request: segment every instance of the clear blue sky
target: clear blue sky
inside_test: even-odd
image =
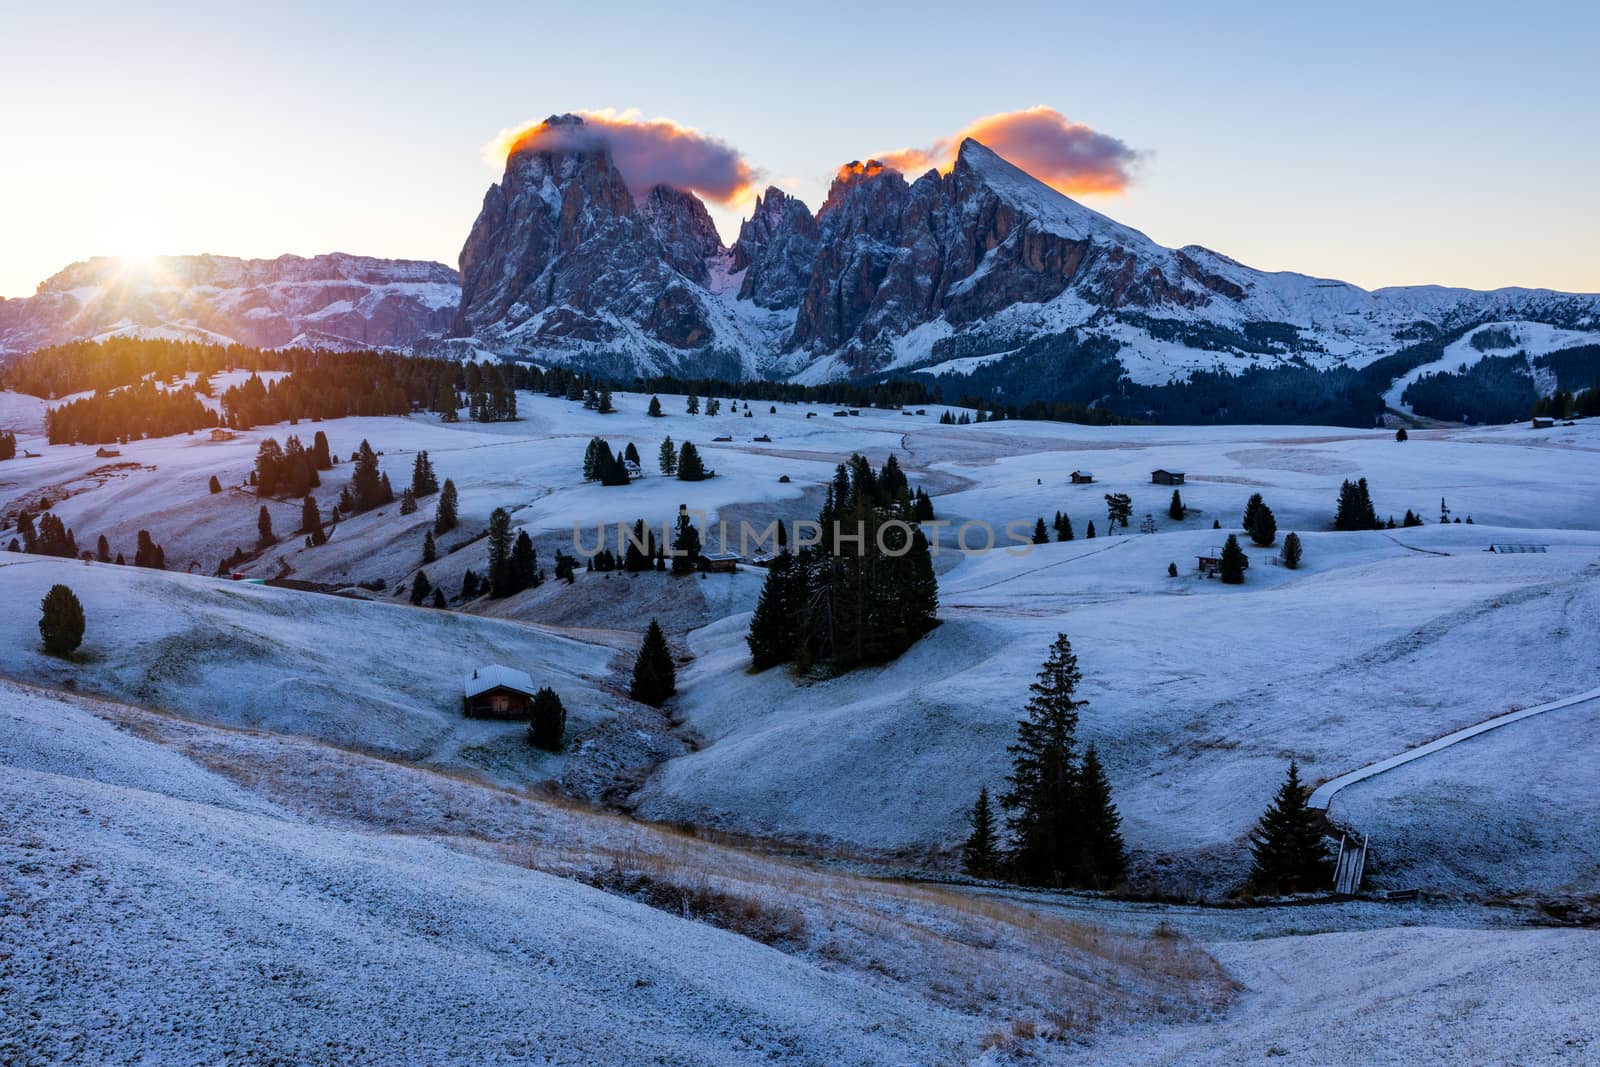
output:
[[[113,4],[90,0],[59,8],[11,6],[1,38],[0,296],[24,295],[65,263],[94,254],[212,252],[256,256],[333,250],[454,261],[493,172],[479,150],[499,129],[567,109],[634,108],[699,128],[736,146],[770,180],[788,179],[814,209],[837,165],[877,150],[928,143],[985,114],[1044,104],[1148,153],[1129,192],[1084,201],[1168,244],[1202,243],[1255,266],[1337,276],[1368,286],[1431,282],[1488,287],[1517,284],[1600,292],[1600,4],[1289,5],[1138,5],[1136,14],[1056,3],[730,5],[590,4]]]

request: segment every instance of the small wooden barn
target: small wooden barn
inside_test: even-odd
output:
[[[487,665],[474,670],[465,678],[463,699],[465,715],[472,717],[506,719],[529,719],[535,689],[533,681],[527,673],[500,665]]]
[[[701,568],[707,572],[718,573],[734,573],[741,558],[737,553],[727,552],[715,552],[713,553],[703,553],[701,557]]]
[[[1070,479],[1072,484],[1088,484],[1093,483],[1094,479],[1092,472],[1084,470],[1076,470],[1071,472]]]
[[[211,430],[209,437],[210,441],[215,442],[224,442],[234,440],[236,436],[235,432],[219,427]]]
[[[1531,428],[1536,429],[1544,429],[1553,428],[1556,421],[1552,418],[1534,416],[1531,421]]]
[[[1152,472],[1151,476],[1153,484],[1177,486],[1185,483],[1185,472],[1159,469]]]

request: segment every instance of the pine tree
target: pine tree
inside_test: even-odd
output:
[[[1178,569],[1175,562],[1170,562],[1167,571],[1168,576],[1173,578],[1178,577]]]
[[[436,508],[436,517],[434,527],[434,532],[441,535],[455,528],[458,521],[457,515],[458,499],[456,487],[451,479],[446,479],[440,492]]]
[[[510,514],[503,508],[497,508],[491,515],[487,534],[488,548],[488,572],[487,581],[490,597],[498,599],[511,595],[513,580],[511,565],[511,555],[513,539],[510,527]]]
[[[790,660],[795,654],[797,642],[796,621],[803,607],[792,598],[796,582],[797,567],[793,556],[787,552],[781,552],[770,562],[746,640],[751,653],[753,670],[760,671]]]
[[[520,592],[538,585],[537,556],[530,538],[525,529],[518,533],[513,547],[510,560],[511,586],[511,593]]]
[[[351,484],[354,510],[363,511],[385,504],[393,499],[393,492],[380,470],[377,455],[364,438],[357,450]]]
[[[1395,438],[1396,442],[1404,442],[1408,440],[1408,432],[1405,427],[1401,427],[1396,431]]]
[[[677,459],[676,470],[676,475],[679,480],[692,481],[704,480],[708,475],[695,445],[691,442],[685,441],[682,445]]]
[[[614,412],[612,393],[608,387],[603,387],[599,392],[597,404],[597,412],[601,414],[608,414]]]
[[[1229,534],[1222,551],[1220,559],[1220,575],[1223,582],[1230,584],[1242,584],[1248,560],[1238,543],[1236,535]]]
[[[437,557],[437,552],[435,540],[431,531],[426,531],[422,551],[422,561],[424,564],[434,562]]]
[[[222,489],[219,479],[216,475],[211,475],[208,486],[210,494],[217,494],[221,493]]]
[[[477,598],[481,594],[479,576],[472,570],[468,568],[463,575],[460,598],[463,603]]]
[[[1057,540],[1063,542],[1073,541],[1075,537],[1070,517],[1067,513],[1058,513]]]
[[[99,562],[106,563],[112,562],[108,539],[102,534],[97,538],[96,558]]]
[[[658,464],[662,475],[669,477],[675,475],[677,468],[677,451],[670,436],[663,440],[658,452]]]
[[[648,417],[663,417],[663,412],[658,396],[652,396],[649,402],[647,413]]]
[[[70,588],[63,584],[54,584],[41,601],[41,616],[38,625],[45,650],[51,655],[63,657],[69,655],[81,645],[85,627],[85,618],[81,603]]]
[[[699,533],[686,510],[680,510],[677,520],[672,545],[674,553],[671,568],[674,574],[683,574],[692,572],[698,569],[702,545]]]
[[[528,740],[531,745],[552,752],[561,750],[567,717],[567,712],[557,693],[549,687],[542,687],[534,696],[531,707]]]
[[[698,397],[692,393],[687,397],[686,409],[688,415],[698,415],[699,411],[699,404]]]
[[[447,609],[448,604],[442,587],[435,587],[432,596],[432,607],[439,609]]]
[[[1277,528],[1274,514],[1268,505],[1263,502],[1259,506],[1254,517],[1253,523],[1247,530],[1252,540],[1256,545],[1264,547],[1272,545],[1276,539]]]
[[[301,523],[299,532],[306,534],[308,538],[308,545],[317,546],[326,543],[326,533],[322,523],[318,506],[314,498],[308,494],[302,502],[302,510]]]
[[[413,497],[419,499],[437,492],[439,487],[436,474],[427,451],[423,450],[418,452],[415,458],[412,475],[411,490]]]
[[[1039,517],[1036,521],[1032,536],[1032,543],[1035,545],[1041,545],[1049,543],[1049,536],[1047,528],[1043,518]]]
[[[412,489],[409,487],[402,492],[399,508],[399,513],[403,516],[414,514],[418,509],[415,495]]]
[[[1362,477],[1356,483],[1345,479],[1341,486],[1335,517],[1335,529],[1342,531],[1370,530],[1379,528],[1366,479]]]
[[[1079,825],[1083,840],[1078,876],[1079,883],[1102,889],[1112,888],[1125,877],[1127,864],[1125,847],[1120,831],[1120,816],[1113,802],[1110,785],[1094,746],[1090,744],[1084,754],[1079,771]]]
[[[1182,501],[1180,492],[1174,488],[1168,511],[1169,518],[1175,521],[1182,521],[1185,516],[1185,507]]]
[[[962,847],[962,868],[965,873],[977,878],[989,878],[994,876],[999,867],[1000,858],[998,848],[996,820],[991,805],[987,787],[983,786],[969,815],[970,832]]]
[[[574,571],[575,559],[557,549],[555,564],[555,575],[558,580],[565,580],[570,586],[576,580]]]
[[[1108,514],[1108,529],[1113,530],[1119,524],[1126,529],[1132,508],[1131,498],[1126,494],[1117,493],[1115,494],[1105,494]]]
[[[1253,891],[1265,893],[1290,893],[1325,888],[1332,875],[1332,866],[1317,815],[1307,804],[1307,791],[1301,783],[1296,762],[1292,760],[1285,780],[1251,836],[1252,866],[1249,882]]]
[[[1096,529],[1093,520],[1090,520],[1086,529],[1086,539],[1094,539],[1096,536]]]
[[[1012,865],[1018,879],[1027,884],[1061,884],[1074,870],[1082,841],[1076,817],[1078,782],[1075,748],[1079,709],[1084,703],[1073,696],[1082,677],[1068,638],[1061,633],[1053,644],[1036,681],[1032,685],[1025,718],[1018,721],[1016,742],[1007,749],[1014,759],[1009,791],[1001,798],[1013,839]]]
[[[1291,532],[1284,539],[1281,556],[1284,566],[1290,569],[1298,569],[1302,556],[1302,545],[1297,533]]]
[[[630,696],[637,701],[658,707],[676,693],[675,668],[664,633],[656,620],[652,618],[636,659],[630,689]]]
[[[264,504],[259,507],[258,518],[258,546],[263,548],[275,543],[276,539],[273,533],[271,516]]]
[[[329,470],[334,465],[330,455],[328,439],[325,432],[319,430],[315,433],[311,453],[312,462],[318,470]]]
[[[415,606],[420,606],[432,591],[432,585],[425,573],[419,570],[414,578],[410,595],[410,602]]]
[[[1247,533],[1252,533],[1260,510],[1264,505],[1262,496],[1259,492],[1251,495],[1247,503],[1241,522],[1241,529]]]

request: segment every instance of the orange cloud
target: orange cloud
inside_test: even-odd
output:
[[[1119,139],[1071,121],[1056,110],[1042,105],[1030,108],[986,116],[975,121],[951,137],[938,140],[927,148],[906,148],[874,155],[884,164],[912,175],[933,167],[946,172],[951,168],[962,140],[974,138],[1020,168],[1059,191],[1070,195],[1124,192],[1132,180],[1131,172],[1141,155]]]
[[[759,174],[736,149],[715,138],[666,118],[644,119],[637,110],[578,111],[582,124],[545,120],[502,131],[482,149],[486,161],[498,167],[515,151],[606,148],[631,192],[639,196],[660,183],[690,191],[727,206],[742,201],[752,194]]]

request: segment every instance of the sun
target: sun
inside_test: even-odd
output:
[[[108,242],[108,253],[132,266],[150,266],[162,254],[163,242],[159,234],[148,228],[130,224],[114,232]]]

